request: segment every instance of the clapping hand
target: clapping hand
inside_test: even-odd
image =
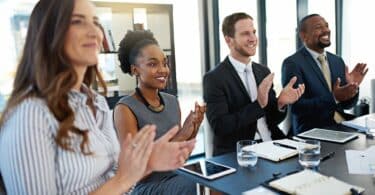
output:
[[[152,153],[148,162],[148,170],[153,171],[164,171],[173,170],[178,168],[184,164],[189,155],[193,149],[195,145],[195,139],[180,142],[170,141],[172,137],[174,137],[178,130],[178,126],[171,129],[165,134],[157,140],[155,141],[154,146]]]
[[[295,103],[302,95],[304,93],[305,89],[305,85],[303,84],[299,84],[297,88],[293,88],[293,87],[297,80],[297,78],[295,75],[289,82],[282,90],[278,98],[278,105],[279,109],[283,108],[286,105]]]
[[[195,107],[194,111],[191,111],[185,121],[182,127],[179,131],[172,139],[172,141],[181,141],[193,139],[197,135],[200,125],[203,120],[205,111],[206,111],[206,106],[205,104],[201,106],[196,102],[195,103]]]
[[[140,180],[143,176],[147,174],[147,164],[149,160],[151,153],[153,150],[156,125],[146,125],[132,138],[131,134],[127,135],[125,140],[122,145],[121,150],[119,157],[118,163],[119,165],[117,173],[115,176],[121,184],[128,188],[133,185]]]
[[[337,78],[336,82],[332,89],[333,93],[334,96],[337,101],[344,101],[348,100],[356,95],[358,91],[358,84],[355,82],[349,82],[345,85],[344,86],[340,86],[341,82],[341,78]]]
[[[358,63],[350,73],[347,66],[345,66],[345,77],[347,81],[347,84],[343,86],[339,86],[341,85],[341,79],[339,78],[338,77],[332,90],[334,96],[336,100],[340,101],[344,101],[348,100],[356,95],[358,92],[359,85],[360,85],[368,71],[367,64],[363,63]]]
[[[349,74],[348,68],[349,67],[345,66],[345,74],[347,82],[348,83],[354,83],[358,85],[360,85],[368,71],[367,64],[363,63],[358,63],[350,73]]]
[[[259,85],[258,87],[257,94],[257,100],[259,104],[261,107],[262,108],[266,107],[268,103],[268,97],[269,91],[271,88],[273,82],[274,74],[275,73],[270,73],[272,74],[267,75],[262,81]]]

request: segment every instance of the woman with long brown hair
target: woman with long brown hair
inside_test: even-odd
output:
[[[171,130],[159,140],[169,149],[168,164],[158,168],[158,163],[148,163],[154,145],[155,125],[144,126],[143,131],[132,137],[129,133],[120,148],[116,134],[113,128],[111,116],[105,99],[90,88],[96,79],[105,90],[105,86],[97,68],[98,54],[103,37],[93,4],[86,0],[40,0],[35,6],[31,15],[24,51],[18,67],[14,83],[14,87],[0,122],[0,171],[8,194],[88,194],[121,194],[127,192],[140,179],[154,170],[163,169],[172,169],[182,165],[194,143],[190,142],[168,144],[170,139],[178,130]],[[161,162],[167,161],[161,158]],[[149,164],[155,165],[150,168]]]

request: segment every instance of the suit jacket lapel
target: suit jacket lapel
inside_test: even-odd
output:
[[[308,65],[318,77],[318,78],[326,88],[327,89],[329,90],[328,84],[327,83],[320,68],[317,66],[319,66],[312,57],[310,53],[309,53],[305,47],[304,49],[303,47],[302,52],[307,60]]]
[[[262,81],[265,78],[262,75],[264,74],[261,69],[257,66],[256,67],[256,63],[252,62],[252,68],[254,76],[256,81],[256,85],[259,86],[259,85]]]
[[[336,80],[339,76],[338,73],[339,72],[334,70],[336,70],[335,68],[337,67],[334,67],[334,63],[331,61],[333,61],[332,56],[331,54],[327,52],[327,60],[329,65],[331,77],[331,87],[335,82],[336,84]],[[341,82],[343,82],[342,80]]]
[[[236,86],[239,86],[241,92],[249,98],[251,98],[250,97],[243,82],[242,81],[237,72],[229,60],[229,59],[227,56],[225,60],[224,59],[224,64],[226,69],[230,74],[230,76],[234,78],[235,79],[233,79],[236,84]]]

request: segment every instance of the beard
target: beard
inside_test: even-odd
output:
[[[249,52],[241,47],[237,45],[237,46],[234,47],[235,51],[237,51],[240,55],[248,57],[254,56],[255,54],[255,50],[254,53]]]
[[[328,42],[325,42],[321,41],[321,37],[323,36],[327,36],[327,34],[323,34],[319,36],[318,43],[317,44],[319,48],[323,49],[330,46],[331,44],[331,42],[329,38]],[[329,34],[328,35],[329,37]]]
[[[324,43],[320,41],[318,43],[318,47],[322,49],[323,49],[330,46],[331,44],[331,42],[325,43]]]

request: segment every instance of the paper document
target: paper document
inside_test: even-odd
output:
[[[348,168],[348,172],[351,174],[375,174],[375,146],[372,146],[365,150],[346,150],[346,159]]]
[[[355,189],[360,193],[364,191],[364,189],[360,187],[348,184],[333,177],[329,177],[321,174],[317,172],[310,170],[306,169],[302,171],[276,180],[269,183],[270,186],[281,191],[286,192],[290,194],[312,195],[323,194],[336,195],[351,194],[351,188]]]
[[[371,114],[369,115],[365,115],[360,117],[354,118],[356,119],[346,121],[342,121],[342,123],[341,124],[358,130],[360,132],[365,132],[369,129],[371,128],[375,128],[375,114]]]

